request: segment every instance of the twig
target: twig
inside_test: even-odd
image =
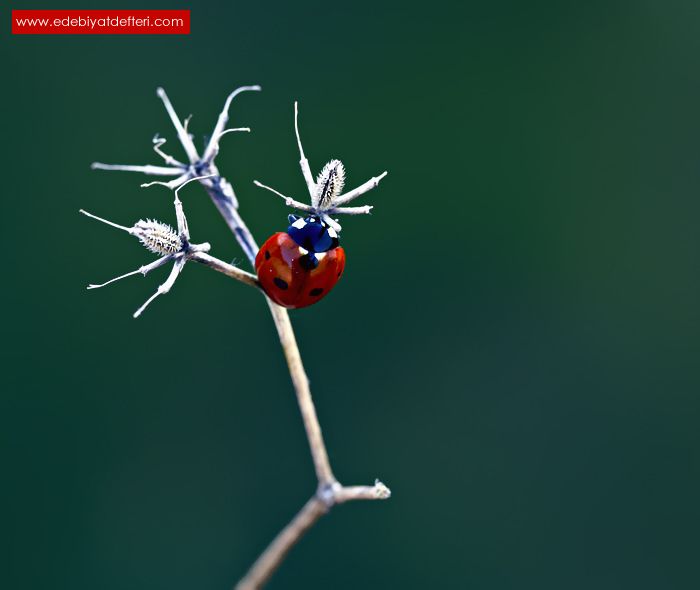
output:
[[[317,477],[319,487],[332,486],[336,481],[331,468],[312,397],[309,385],[309,381],[305,371],[289,316],[287,310],[268,299],[268,303],[286,359],[291,377],[297,396],[297,400],[302,417]]]
[[[158,87],[157,90],[157,95],[161,98],[175,128],[179,139],[186,153],[191,164],[195,164],[199,159],[198,153],[190,136],[187,131],[178,118],[172,105],[163,88]]]
[[[314,495],[292,520],[275,538],[250,568],[245,577],[241,579],[235,587],[235,590],[254,590],[262,587],[271,577],[278,568],[290,550],[307,531],[328,511],[328,507]]]
[[[254,185],[267,190],[278,196],[283,199],[288,207],[292,207],[296,209],[311,213],[314,212],[314,208],[310,206],[295,200],[268,186],[254,179]]]
[[[352,486],[342,487],[336,491],[335,497],[336,503],[342,503],[354,500],[369,500],[388,499],[391,495],[390,489],[377,479],[374,486]]]
[[[235,590],[255,590],[262,587],[279,567],[290,550],[303,536],[332,506],[322,499],[318,493],[312,496],[292,520],[275,538],[250,568],[245,577],[235,586]],[[389,498],[391,494],[388,488],[382,483],[377,481],[374,486],[358,486],[344,487],[336,483],[333,493],[333,501],[337,504],[352,500],[364,499],[369,500]]]
[[[342,195],[335,199],[334,206],[346,204],[372,189],[377,187],[379,183],[388,173],[386,171],[376,177],[375,176],[358,187]]]
[[[232,100],[239,94],[246,91],[262,91],[259,85],[248,86],[240,87],[229,94],[226,100],[223,108],[219,116],[210,140],[204,152],[203,160],[208,162],[213,160],[218,152],[218,145],[220,137],[224,134],[224,129],[229,119],[228,113]]]
[[[94,162],[91,166],[92,169],[98,170],[119,171],[140,172],[148,175],[171,176],[177,175],[182,173],[180,168],[158,166],[152,165],[115,165],[105,164],[98,162]]]
[[[240,281],[250,286],[261,288],[255,275],[245,271],[212,256],[204,252],[193,252],[188,259],[198,262],[230,277]]]
[[[295,133],[297,141],[299,153],[300,153],[300,165],[302,172],[302,174],[305,180],[309,194],[313,195],[316,189],[316,185],[311,172],[309,162],[305,155],[300,137],[298,122],[298,102],[295,100],[294,107],[294,117]]]

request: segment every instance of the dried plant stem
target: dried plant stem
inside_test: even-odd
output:
[[[327,452],[311,394],[308,378],[305,371],[291,323],[287,310],[277,305],[268,299],[268,303],[278,334],[288,366],[306,432],[319,486],[330,486],[336,481],[331,469]]]
[[[213,202],[231,230],[252,266],[254,267],[255,257],[259,249],[257,244],[250,231],[238,212],[235,196],[231,197],[224,193],[220,183],[203,181],[202,183]],[[229,186],[232,194],[234,190]]]
[[[336,504],[354,500],[388,499],[392,492],[378,480],[371,486],[342,486],[333,475],[311,393],[308,380],[287,310],[266,298],[274,321],[287,363],[299,406],[317,477],[317,490],[300,511],[263,552],[237,586],[236,590],[251,590],[261,588],[270,578],[290,550],[316,521]],[[220,116],[209,146],[201,159],[184,124],[181,122],[164,90],[159,88],[157,92],[164,104],[190,162],[189,166],[171,167],[93,164],[93,169],[132,171],[153,175],[180,176],[170,183],[175,184],[188,179],[197,180],[202,184],[234,235],[253,267],[258,249],[257,243],[238,212],[238,203],[232,187],[220,174],[214,161],[218,151],[218,139],[226,132],[223,128],[228,120],[228,111],[231,101],[240,91],[261,89],[257,86],[239,88],[230,95]],[[202,251],[191,251],[186,257],[249,285],[260,288],[256,276],[213,257]],[[310,191],[313,186],[313,180],[300,144],[302,170]],[[385,173],[352,191],[353,197],[373,187]],[[180,164],[171,158],[165,162]],[[163,142],[156,139],[158,149]],[[194,171],[201,175],[194,179]]]
[[[267,299],[268,305],[276,327],[287,363],[301,413],[316,473],[319,486],[329,486],[336,481],[331,469],[310,389],[308,378],[305,371],[289,315],[286,309]],[[246,254],[253,266],[258,247],[250,231],[229,199],[213,185],[205,187]],[[260,287],[255,276],[216,259],[204,253],[195,253],[192,258],[236,279]]]

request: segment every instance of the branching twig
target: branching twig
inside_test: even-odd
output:
[[[356,486],[344,487],[336,483],[328,489],[325,501],[322,494],[318,493],[311,497],[299,512],[285,528],[280,532],[256,561],[242,580],[235,586],[235,590],[254,590],[262,587],[270,578],[280,565],[289,551],[299,540],[333,505],[359,499],[370,500],[390,498],[391,493],[384,484],[377,480],[374,486]]]
[[[279,566],[289,551],[318,519],[335,505],[353,500],[387,499],[390,495],[389,489],[377,480],[374,486],[343,486],[336,480],[331,468],[309,385],[288,312],[267,298],[268,304],[285,356],[301,413],[317,478],[316,492],[289,524],[283,529],[261,555],[237,586],[237,590],[249,590],[261,588]],[[157,92],[164,104],[189,160],[188,166],[160,152],[161,140],[156,140],[157,151],[172,167],[93,164],[93,169],[134,171],[152,175],[175,176],[178,182],[198,178],[221,214],[253,266],[258,247],[251,233],[238,212],[238,203],[231,185],[219,173],[214,161],[218,153],[219,138],[227,132],[224,128],[228,120],[228,112],[232,99],[243,90],[260,90],[259,86],[241,87],[229,95],[204,153],[200,158],[186,127],[178,117],[164,90],[160,87]],[[257,277],[198,250],[187,253],[187,259],[198,262],[251,286],[259,287]],[[300,164],[310,193],[316,189],[299,137],[295,103],[295,125],[300,153]],[[375,186],[386,172],[347,194],[342,202],[346,203]],[[369,207],[337,211],[341,213],[369,213]],[[171,181],[165,186],[175,186],[175,181]]]

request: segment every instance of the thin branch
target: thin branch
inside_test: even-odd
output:
[[[389,488],[377,479],[374,486],[343,486],[334,493],[334,498],[337,504],[355,500],[381,500],[390,498],[391,492]]]
[[[358,187],[334,199],[334,205],[342,205],[350,202],[363,194],[376,187],[379,183],[388,173],[387,170],[378,176],[372,178]]]
[[[230,93],[226,100],[223,108],[219,116],[210,140],[204,152],[202,160],[206,161],[211,161],[218,150],[218,141],[229,119],[229,110],[232,100],[239,94],[246,91],[261,91],[261,87],[257,84],[252,86],[244,86],[237,89]]]
[[[84,215],[91,218],[99,221],[103,223],[124,231],[130,234],[133,234],[133,226],[132,228],[120,225],[108,220],[95,215],[85,210],[81,209],[80,208],[79,212]]]
[[[236,199],[231,186],[225,178],[221,177],[215,179],[200,181],[229,227],[244,252],[250,263],[254,267],[256,255],[259,249],[257,244],[250,231],[238,212]],[[210,170],[215,170],[213,163],[212,162]]]
[[[172,256],[165,256],[147,265],[141,266],[137,270],[121,275],[101,284],[92,284],[88,285],[87,289],[95,289],[103,287],[120,280],[137,274],[141,274],[145,276],[147,273],[165,264],[172,259]]]
[[[167,140],[156,135],[153,139],[153,148],[154,152],[163,158],[166,164],[182,168],[186,168],[186,165],[168,154],[165,153],[161,148],[167,141]]]
[[[157,94],[161,99],[167,111],[176,130],[179,139],[186,153],[191,164],[195,164],[199,159],[197,151],[192,140],[187,131],[180,121],[175,111],[173,106],[163,88],[158,87]]]
[[[179,191],[185,186],[190,183],[194,181],[200,181],[204,179],[208,179],[217,176],[213,174],[204,175],[188,178],[179,185],[178,184],[175,193],[175,202],[177,203],[179,200]],[[164,186],[170,188],[170,182],[153,181],[152,182],[140,184],[141,188],[147,188],[155,185],[159,185]]]
[[[211,155],[203,157],[203,162],[205,165],[211,163],[218,155],[220,148],[220,138],[225,135],[229,133],[236,132],[250,132],[252,129],[245,127],[243,128],[232,128],[226,129],[219,134],[219,135],[212,138],[213,143],[208,144],[213,146],[211,151]]]
[[[253,287],[260,288],[256,275],[252,274],[203,252],[195,252],[189,255],[189,259],[200,263],[228,276]]]
[[[98,162],[93,162],[90,169],[97,170],[140,172],[148,175],[167,176],[182,175],[182,168],[166,167],[151,165],[122,165],[106,164]]]
[[[316,190],[316,186],[310,167],[309,162],[305,155],[302,145],[298,125],[298,101],[295,101],[294,108],[294,113],[295,131],[300,157],[300,165],[307,187],[310,197],[313,199]]]
[[[320,486],[332,485],[336,481],[332,471],[312,397],[307,377],[287,310],[277,305],[268,299],[268,303],[278,334],[288,366],[305,428],[318,482]]]
[[[374,206],[369,206],[353,207],[333,207],[325,212],[331,214],[359,215],[366,214],[370,214]]]
[[[259,187],[267,190],[284,199],[287,206],[291,207],[308,212],[312,212],[316,209],[310,206],[295,200],[268,186],[263,184],[256,180],[254,180],[254,184]]]
[[[190,172],[188,171],[180,176],[172,180],[167,182],[157,181],[152,181],[148,183],[143,183],[139,186],[142,188],[146,188],[150,187],[154,185],[161,185],[166,187],[171,190],[176,188],[181,185],[190,178]]]
[[[168,293],[174,284],[179,275],[183,269],[187,259],[182,255],[180,258],[176,259],[169,275],[165,282],[159,286],[154,294],[150,297],[147,300],[133,315],[134,318],[138,318],[153,300],[159,296]]]
[[[235,586],[235,590],[255,590],[262,587],[279,567],[289,551],[304,534],[318,521],[320,517],[328,511],[328,507],[314,495],[294,518],[277,536],[251,567],[244,578]]]
[[[227,129],[220,133],[219,138],[229,133],[236,132],[246,132],[250,133],[251,129],[248,127],[242,127],[240,128],[231,128]]]

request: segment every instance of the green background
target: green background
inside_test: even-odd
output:
[[[188,264],[176,286],[136,321],[130,316],[163,279],[165,270],[88,293],[84,288],[152,260],[133,238],[78,215],[79,207],[128,225],[145,216],[174,222],[171,195],[163,188],[140,189],[141,175],[90,171],[90,162],[157,163],[149,141],[159,131],[177,157],[182,153],[154,88],[162,84],[202,145],[228,92],[239,85],[260,83],[264,92],[240,96],[232,106],[232,126],[250,125],[254,132],[224,137],[218,166],[237,189],[242,213],[259,241],[286,226],[284,203],[251,184],[256,178],[298,198],[304,194],[292,126],[293,100],[300,100],[302,137],[314,171],[333,156],[344,160],[352,186],[387,168],[389,176],[361,202],[376,205],[372,217],[344,220],[347,273],[329,298],[292,314],[334,468],[343,483],[386,482],[395,493],[389,502],[343,505],[322,520],[292,551],[270,588],[691,589],[700,587],[698,566],[700,250],[700,3],[688,2],[384,2],[357,0],[349,3],[193,2],[190,36],[11,36],[9,6],[0,11],[2,163],[2,352],[0,372],[0,587],[12,589],[228,589],[314,490],[314,475],[295,399],[265,303],[257,293],[204,267]],[[214,255],[246,261],[200,186],[182,191],[194,240],[211,241]],[[14,8],[96,8],[96,3],[72,1],[60,4],[12,2]],[[178,2],[152,1],[139,8],[178,8]]]

